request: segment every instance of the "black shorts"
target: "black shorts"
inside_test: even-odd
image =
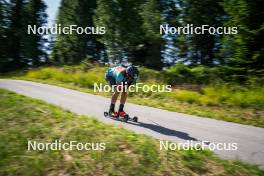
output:
[[[105,78],[107,82],[108,82],[110,86],[117,85],[117,83],[114,77],[110,76],[106,76],[106,78]]]

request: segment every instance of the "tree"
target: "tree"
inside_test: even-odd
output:
[[[7,41],[7,37],[6,35],[8,22],[7,21],[8,9],[8,5],[6,1],[2,0],[0,0],[0,72],[8,71],[7,70],[8,63],[7,52],[7,47],[6,45]]]
[[[46,60],[45,45],[45,43],[48,41],[44,38],[45,36],[41,34],[36,33],[38,34],[30,34],[24,35],[23,39],[24,43],[23,52],[26,59],[30,62],[31,62],[33,66],[40,66]],[[46,10],[46,6],[42,0],[31,0],[26,4],[25,9],[26,14],[25,15],[26,19],[25,20],[27,24],[33,26],[34,24],[37,28],[41,27],[45,25],[47,21],[46,22],[47,15],[45,11]]]
[[[98,0],[97,2],[98,6],[97,8],[95,18],[94,16],[96,26],[98,27],[102,26],[106,27],[107,31],[99,40],[106,46],[107,50],[108,57],[110,60],[110,62],[119,62],[125,58],[131,60],[131,54],[136,47],[141,44],[140,41],[142,41],[143,35],[142,37],[143,32],[141,28],[142,20],[138,12],[139,10],[140,1],[133,1],[129,0],[129,1],[120,0],[116,1]]]
[[[223,25],[223,21],[224,11],[222,5],[221,7],[222,0],[206,0],[202,1],[194,0],[184,0],[182,10],[183,8],[183,21],[182,25],[193,24],[194,27],[198,26],[207,25],[215,27],[219,27]],[[207,33],[205,34],[197,34],[185,35],[185,42],[187,45],[188,58],[188,62],[195,65],[197,64],[208,65],[212,65],[216,62],[218,62],[217,58],[215,57],[215,53],[217,53],[219,49],[218,45],[216,44],[220,42],[220,35],[212,35]]]
[[[99,59],[101,50],[103,50],[103,46],[98,42],[95,36],[96,35],[80,34],[75,33],[70,35],[60,34],[55,37],[54,45],[52,53],[53,60],[58,63],[69,64],[78,64],[84,59],[88,57],[97,60]],[[88,27],[94,27],[93,21],[93,17],[96,6],[96,0],[78,0],[74,1],[68,0],[61,0],[61,4],[57,18],[57,24],[61,24],[63,27],[72,25],[76,25],[83,28]]]
[[[163,39],[164,37],[165,42],[162,53],[163,53],[164,63],[168,65],[170,65],[178,61],[183,59],[186,52],[186,50],[183,50],[184,43],[181,43],[180,37],[174,34],[163,34]],[[179,26],[180,26],[181,11],[180,7],[181,1],[179,0],[160,0],[161,5],[161,9],[162,15],[164,19],[163,25],[174,26],[174,27]]]
[[[164,41],[161,34],[159,32],[159,28],[160,26],[163,22],[162,11],[162,7],[160,1],[156,0],[146,0],[142,5],[140,14],[141,14],[143,21],[142,27],[144,32],[143,46],[140,51],[139,49],[140,54],[136,54],[134,58],[141,58],[141,57],[145,58],[145,62],[143,62],[143,65],[148,67],[151,68],[160,70],[163,66],[162,50],[164,49]]]
[[[7,56],[9,60],[10,64],[9,63],[10,69],[10,70],[17,69],[25,67],[27,63],[23,55],[22,54],[23,41],[23,36],[25,33],[25,24],[23,20],[24,12],[25,1],[23,0],[11,0],[10,3],[10,14],[9,18],[10,24],[7,30],[7,35],[8,39],[7,46],[8,46],[7,51]]]
[[[36,27],[40,27],[44,25],[46,21],[47,16],[45,12],[46,6],[42,0],[12,0],[8,1],[0,0],[0,12],[1,10],[0,21],[1,25],[0,30],[0,35],[1,45],[0,52],[1,60],[0,64],[1,72],[6,71],[10,71],[27,67],[31,64],[31,65],[35,66],[39,66],[45,55],[44,45],[46,41],[44,40],[44,36],[39,34],[33,35],[34,34],[27,35],[27,25],[36,25]]]
[[[98,3],[95,19],[96,26],[105,26],[108,32],[100,39],[105,45],[107,50],[108,56],[111,62],[119,62],[122,60],[127,60],[133,63],[142,65],[157,69],[162,69],[161,53],[163,41],[162,37],[159,33],[159,26],[162,21],[160,4],[158,0],[125,0],[112,1],[102,0],[98,0],[97,5]]]
[[[234,67],[241,67],[247,70],[263,69],[264,65],[264,41],[263,43],[264,35],[264,14],[262,6],[261,7],[262,1],[260,0],[253,0],[255,1],[247,0],[224,0],[224,8],[228,15],[227,20],[225,25],[228,26],[232,25],[238,27],[238,34],[231,37],[225,36],[223,40],[222,56],[227,60],[227,64]]]

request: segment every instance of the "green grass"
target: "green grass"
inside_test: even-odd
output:
[[[100,175],[136,175],[140,176],[149,175],[226,175],[252,176],[257,175],[263,175],[264,171],[259,169],[257,166],[245,164],[238,161],[222,160],[209,151],[159,151],[159,141],[144,135],[140,135],[119,127],[120,126],[107,125],[92,118],[80,116],[52,105],[8,91],[0,89],[0,159],[0,175],[24,175],[28,176],[33,175]],[[63,141],[94,142],[102,142],[106,143],[106,150],[102,151],[79,151],[75,150],[69,151],[58,150],[38,151],[27,151],[27,140],[42,142],[51,142],[59,139]]]
[[[130,93],[129,102],[178,112],[190,114],[222,120],[256,126],[260,127],[264,127],[264,87],[255,85],[245,86],[222,84],[218,83],[202,87],[196,86],[175,86],[172,92],[168,93],[145,93],[141,92],[137,93]],[[49,67],[31,70],[23,73],[16,73],[5,76],[9,78],[30,80],[49,84],[53,84],[61,86],[86,92],[93,93],[93,83],[100,83],[107,84],[104,79],[104,75],[107,67],[99,66],[91,66],[87,68],[83,66],[66,66],[64,67]],[[166,84],[166,79],[163,77],[168,73],[159,72],[149,69],[141,68],[140,73],[140,82],[147,84]],[[108,97],[112,94],[106,93],[95,93],[95,94]]]
[[[107,83],[104,79],[104,75],[106,68],[102,67],[96,67],[92,69],[89,70],[89,72],[79,71],[79,69],[73,69],[66,67],[62,69],[55,68],[51,67],[52,68],[45,68],[38,70],[33,70],[29,72],[25,75],[25,77],[34,79],[49,80],[54,80],[65,83],[72,83],[78,86],[90,88],[93,88],[93,84],[96,83]]]

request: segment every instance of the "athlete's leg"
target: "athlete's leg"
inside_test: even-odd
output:
[[[111,104],[115,104],[119,95],[119,92],[115,91],[112,95],[111,102]]]
[[[115,112],[115,104],[119,95],[119,92],[115,90],[114,89],[114,93],[112,95],[110,107],[109,109],[109,113],[111,114]],[[111,87],[117,84],[116,83],[116,82],[114,78],[110,76],[106,76],[106,79]]]
[[[122,92],[121,95],[120,104],[125,104],[126,102],[127,96],[127,92]]]
[[[120,112],[125,111],[123,109],[126,102],[127,96],[127,92],[122,92],[121,95],[120,104],[118,112],[119,111]]]
[[[119,92],[114,92],[112,96],[111,101],[109,112],[110,113],[114,113],[115,111],[115,106],[117,99],[119,95]]]

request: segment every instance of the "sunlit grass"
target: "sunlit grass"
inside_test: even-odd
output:
[[[100,122],[95,119],[84,116],[79,116],[68,111],[35,99],[29,98],[1,89],[0,90],[0,149],[0,175],[99,175],[151,175],[155,176],[166,175],[235,175],[243,176],[252,175],[263,175],[264,172],[256,166],[246,164],[236,161],[223,160],[219,158],[210,151],[171,151],[159,150],[159,141],[144,135],[140,135],[117,126],[109,125]],[[84,143],[98,142],[102,142],[106,143],[106,151],[80,151],[76,150],[68,151],[61,150],[35,151],[27,151],[27,140],[42,142],[53,142],[59,139],[67,142],[72,140]]]
[[[223,84],[217,83],[202,87],[197,91],[183,87],[175,86],[172,92],[160,93],[148,92],[130,93],[129,96],[128,101],[138,104],[150,106],[168,110],[218,119],[228,121],[264,127],[264,87],[256,85],[247,86],[243,86],[235,84]],[[88,67],[79,66],[48,67],[30,70],[17,76],[15,74],[8,76],[17,79],[23,79],[53,84],[103,96],[110,96],[111,93],[94,92],[93,89],[94,83],[100,83],[107,84],[104,77],[107,66],[94,66]],[[138,81],[148,85],[155,84],[162,85],[166,83],[163,73],[145,68],[140,68],[140,80]]]

